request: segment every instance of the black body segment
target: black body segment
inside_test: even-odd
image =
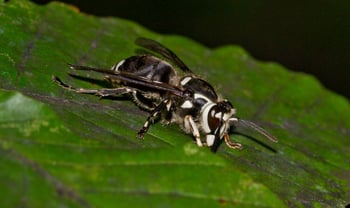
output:
[[[153,81],[156,81],[170,84],[170,80],[174,77],[176,76],[176,72],[174,70],[171,65],[164,61],[155,57],[147,55],[142,55],[138,56],[133,56],[122,61],[122,64],[118,64],[114,66],[120,66],[117,68],[112,67],[113,70],[126,72],[134,74],[134,75],[143,77]]]

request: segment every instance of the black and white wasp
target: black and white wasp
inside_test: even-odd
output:
[[[87,89],[75,88],[62,82],[58,77],[53,76],[53,80],[60,86],[68,90],[79,93],[92,94],[102,97],[112,97],[127,94],[131,95],[136,105],[150,113],[146,121],[137,134],[138,138],[143,138],[149,127],[155,120],[159,119],[165,124],[177,124],[188,134],[192,134],[198,146],[209,146],[214,152],[223,139],[229,148],[241,149],[243,145],[231,141],[228,133],[229,129],[239,124],[252,128],[274,142],[278,140],[265,130],[254,123],[235,116],[236,110],[228,100],[219,98],[213,87],[206,81],[196,76],[173,52],[154,40],[143,38],[139,38],[134,42],[138,45],[152,52],[162,56],[163,60],[151,54],[138,55],[132,56],[116,64],[110,69],[103,69],[77,65],[70,65],[70,69],[92,71],[104,74],[104,79],[115,88]],[[178,68],[182,71],[178,72],[174,68]],[[166,61],[171,61],[174,66]],[[177,75],[182,72],[183,76]]]

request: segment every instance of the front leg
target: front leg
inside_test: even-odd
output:
[[[145,133],[148,131],[149,127],[151,124],[159,115],[164,109],[171,109],[167,107],[171,105],[171,101],[169,99],[165,99],[160,103],[153,109],[151,113],[148,117],[142,128],[140,129],[137,135],[137,136],[139,139],[143,139]]]
[[[189,130],[193,135],[195,139],[198,146],[202,147],[203,145],[202,140],[201,142],[200,134],[198,128],[193,119],[191,115],[186,115],[184,120],[184,124],[185,128]]]

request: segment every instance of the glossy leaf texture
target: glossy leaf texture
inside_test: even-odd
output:
[[[349,202],[350,172],[350,108],[348,100],[325,89],[312,76],[291,72],[277,64],[256,61],[238,46],[227,46],[212,50],[183,37],[156,34],[130,21],[114,18],[99,18],[81,13],[74,8],[61,3],[51,3],[45,6],[38,6],[23,0],[14,0],[0,3],[0,167],[1,207],[185,207],[343,207]],[[239,117],[254,121],[279,138],[279,144],[271,143],[250,129],[237,128],[231,138],[243,144],[245,148],[240,151],[229,149],[223,143],[215,154],[207,148],[200,148],[176,126],[153,125],[143,141],[136,139],[136,132],[142,126],[148,114],[138,109],[128,98],[114,99],[102,99],[89,95],[76,94],[64,90],[51,81],[51,76],[55,75],[75,86],[89,88],[100,88],[98,84],[75,79],[67,75],[70,70],[66,63],[108,68],[119,61],[135,54],[138,48],[133,41],[138,37],[147,37],[157,40],[171,49],[197,74],[212,83],[219,93],[233,103]],[[88,77],[101,79],[102,77],[92,73],[83,73]]]

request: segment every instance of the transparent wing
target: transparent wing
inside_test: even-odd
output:
[[[168,59],[178,66],[178,67],[186,73],[193,73],[183,62],[176,54],[169,49],[164,46],[158,42],[147,38],[137,38],[135,42],[136,44],[149,50],[157,53]]]

